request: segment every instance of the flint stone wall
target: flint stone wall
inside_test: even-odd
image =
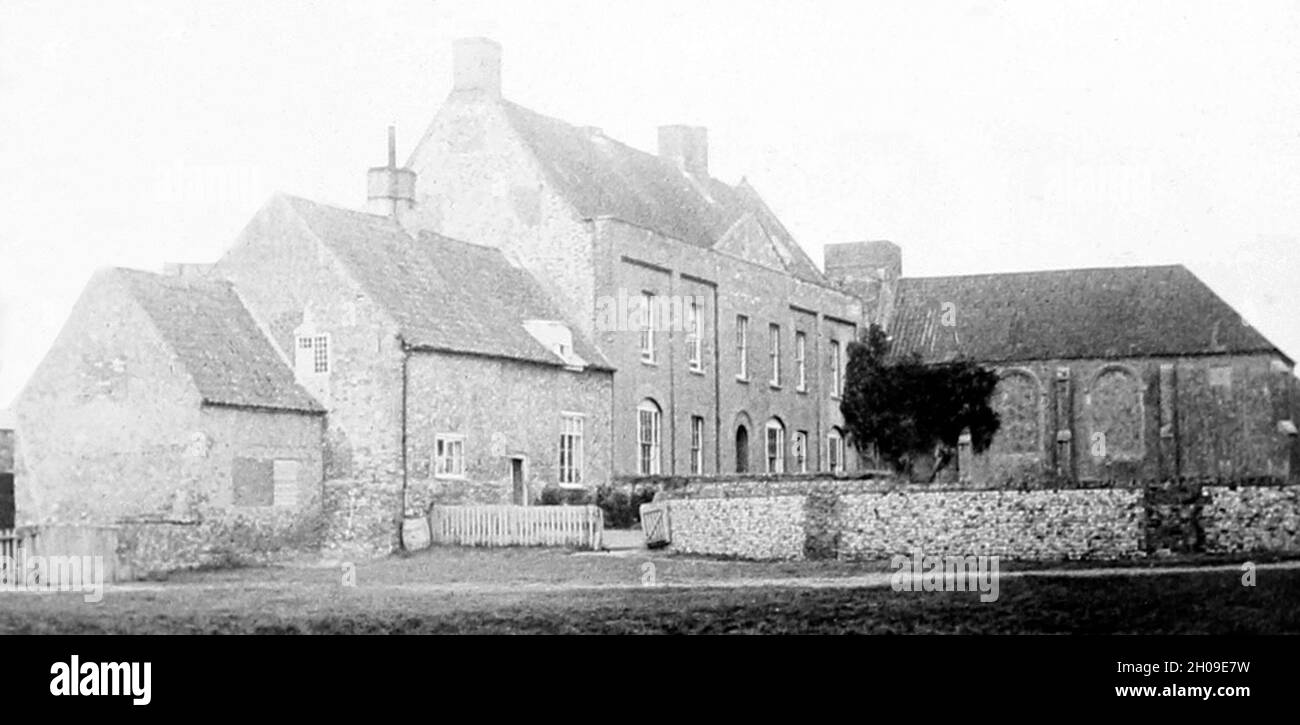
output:
[[[1036,560],[1073,559],[1120,559],[1144,556],[1143,491],[1119,489],[1080,489],[1076,490],[896,492],[848,495],[841,498],[835,514],[839,536],[838,557],[844,559],[868,559],[885,558],[919,549],[926,555],[979,555]]]
[[[803,558],[805,542],[805,496],[767,496],[724,499],[685,499],[668,501],[673,550],[683,553],[714,555],[763,560]]]
[[[1206,551],[1220,553],[1267,551],[1300,551],[1300,485],[1274,487],[1247,487],[1205,486],[1201,513],[1201,521]]]

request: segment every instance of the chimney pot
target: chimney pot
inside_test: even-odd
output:
[[[369,168],[367,176],[367,210],[373,213],[400,219],[402,213],[414,207],[416,174],[413,170],[406,168],[398,168],[396,161],[396,136],[395,127],[390,125],[388,131],[387,166]]]

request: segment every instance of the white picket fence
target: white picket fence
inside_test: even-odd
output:
[[[547,506],[472,505],[468,506],[433,506],[428,514],[432,543],[467,546],[553,546],[598,550],[602,547],[603,515],[598,506]]]
[[[7,557],[8,561],[13,562],[18,560],[20,551],[31,548],[33,536],[29,533],[12,529],[0,529],[0,557]],[[28,551],[29,556],[32,551]]]

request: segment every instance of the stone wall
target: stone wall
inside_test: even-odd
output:
[[[900,485],[897,480],[886,474],[867,474],[857,477],[831,477],[821,474],[804,476],[731,476],[678,478],[666,477],[622,478],[615,482],[625,484],[633,481],[639,486],[657,484],[661,491],[661,496],[666,499],[739,498],[754,496],[803,495],[818,493],[846,494],[890,490]]]
[[[544,487],[559,485],[559,443],[564,413],[582,416],[581,485],[589,489],[609,482],[611,372],[589,368],[581,372],[547,365],[436,352],[415,352],[409,362],[407,445],[408,483],[406,509],[423,514],[431,504],[513,504],[512,459],[523,459],[524,480],[523,503],[537,501]],[[457,435],[463,438],[464,476],[438,476],[433,458],[438,434]]]
[[[196,521],[142,521],[123,523],[117,527],[119,570],[127,573],[127,578],[144,579],[179,570],[213,567],[264,565],[295,556],[316,554],[323,523],[318,519],[305,519],[280,512],[275,522],[239,515]]]
[[[936,555],[996,555],[1011,559],[1044,560],[1086,559],[1111,560],[1175,553],[1300,552],[1300,486],[1275,486],[1252,480],[1252,485],[1221,485],[1184,480],[1113,487],[1048,489],[990,489],[908,484],[889,477],[834,478],[810,477],[711,478],[663,478],[656,501],[668,504],[673,549],[689,553],[762,558],[801,558],[880,559],[917,550]],[[655,479],[632,479],[643,485]]]
[[[852,494],[842,497],[835,516],[840,533],[839,558],[878,559],[919,549],[927,555],[994,555],[1008,558],[1039,560],[1068,559],[1124,559],[1143,555],[1143,491],[1121,489],[1082,489],[1029,491],[926,491],[902,490],[885,493]]]
[[[728,499],[668,500],[670,532],[673,550],[681,553],[726,556],[762,560],[803,558],[805,541],[805,502],[803,496],[768,496]]]
[[[1206,552],[1300,551],[1300,485],[1277,487],[1245,487],[1205,486],[1201,517]]]

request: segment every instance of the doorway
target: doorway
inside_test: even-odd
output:
[[[510,457],[510,471],[512,486],[512,504],[524,506],[529,504],[527,486],[525,478],[525,459],[522,457]]]
[[[737,429],[735,439],[735,469],[737,473],[744,473],[748,471],[748,461],[749,457],[748,450],[748,432],[746,426],[742,424]]]
[[[14,497],[14,476],[10,473],[0,473],[0,529],[10,529],[14,527],[15,514]]]

